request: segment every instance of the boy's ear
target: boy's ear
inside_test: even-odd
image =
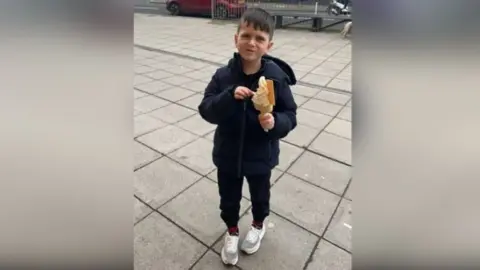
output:
[[[238,36],[237,32],[234,36],[234,39],[235,47],[238,43]]]
[[[268,48],[269,51],[273,46],[275,44],[271,41],[270,41],[267,48]]]

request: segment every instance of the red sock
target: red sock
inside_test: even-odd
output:
[[[253,221],[252,224],[252,226],[258,229],[262,229],[263,227],[263,222]]]
[[[239,231],[238,226],[234,226],[236,227],[232,227],[228,228],[228,233],[231,235],[238,235],[239,233]]]

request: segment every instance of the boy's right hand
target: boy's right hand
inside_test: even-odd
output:
[[[242,86],[238,86],[234,91],[234,98],[238,100],[243,100],[248,97],[252,96],[254,93],[254,92],[247,88]]]

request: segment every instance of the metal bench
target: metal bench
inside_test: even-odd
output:
[[[318,13],[304,12],[298,12],[280,11],[275,11],[269,13],[274,17],[275,23],[275,28],[279,29],[284,28],[291,25],[303,23],[308,21],[312,21],[311,30],[315,32],[319,31],[347,22],[352,21],[352,18],[349,16],[345,16],[337,15],[339,16],[329,15],[325,12]],[[283,19],[286,17],[298,17],[309,18],[307,19],[301,20],[284,24]],[[325,23],[324,19],[329,20],[333,20],[333,22]]]

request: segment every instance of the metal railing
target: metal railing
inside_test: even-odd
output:
[[[306,13],[304,14],[312,13],[325,12],[327,5],[328,7],[329,0],[319,0],[315,1],[309,0],[263,0],[259,1],[253,0],[211,0],[211,18],[214,20],[221,20],[239,18],[245,9],[249,7],[259,7],[271,12],[280,11],[285,14],[285,12],[294,14],[299,13]]]

